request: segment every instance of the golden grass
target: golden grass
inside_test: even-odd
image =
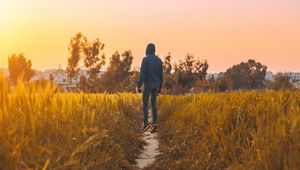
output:
[[[39,86],[19,84],[15,89],[8,88],[2,75],[0,78],[0,169],[8,170],[13,169],[136,169],[134,163],[144,144],[138,136],[138,131],[142,121],[141,104],[141,95],[125,93],[119,94],[79,94],[58,92],[57,88],[49,85],[43,88]],[[260,93],[253,92],[233,93],[227,93],[172,96],[164,95],[159,98],[159,137],[161,153],[156,163],[148,169],[267,169],[271,170],[276,169],[292,170],[300,169],[300,92],[276,92],[271,91]]]
[[[251,92],[238,93],[208,94],[177,96],[164,96],[159,99],[160,123],[159,138],[163,154],[158,158],[158,162],[150,168],[161,169],[265,169],[273,170],[276,169],[293,170],[300,169],[300,92],[274,92],[270,91],[261,93]]]
[[[116,94],[112,95],[104,94],[87,94],[57,93],[56,87],[51,87],[50,85],[43,89],[32,85],[25,86],[21,83],[13,90],[8,88],[4,79],[0,77],[0,88],[1,92],[0,99],[0,169],[10,170],[11,169],[120,169],[135,169],[134,161],[144,144],[138,136],[138,128],[140,124],[141,117],[139,104],[141,96],[129,94]]]

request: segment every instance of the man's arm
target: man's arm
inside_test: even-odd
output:
[[[146,66],[145,57],[142,61],[140,73],[138,83],[138,87],[137,85],[138,89],[140,89],[143,83],[144,83],[145,77]]]

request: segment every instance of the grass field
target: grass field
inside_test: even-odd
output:
[[[245,92],[241,93],[205,94],[196,95],[174,96],[164,96],[159,99],[160,108],[160,125],[159,138],[161,146],[160,148],[163,154],[158,157],[158,161],[150,169],[244,169],[295,170],[300,169],[300,92],[265,92],[261,93],[251,92]]]
[[[113,95],[101,94],[87,94],[55,93],[56,88],[50,86],[45,89],[27,86],[27,87],[20,83],[16,89],[9,92],[4,80],[1,80],[0,111],[0,169],[6,170],[15,169],[122,169],[135,169],[133,164],[143,145],[143,143],[138,135],[141,115],[139,110],[140,96],[129,94],[117,94]]]
[[[45,88],[33,86],[25,86],[21,83],[14,89],[9,89],[4,79],[0,77],[0,169],[118,169],[136,169],[134,162],[143,147],[143,142],[138,134],[142,119],[141,108],[141,95],[125,93],[121,94],[78,94],[57,92],[57,88],[49,86]],[[261,93],[252,92],[187,95],[177,96],[163,95],[159,97],[159,137],[161,154],[155,163],[149,169],[286,169],[300,169],[300,92],[274,92],[270,91]]]

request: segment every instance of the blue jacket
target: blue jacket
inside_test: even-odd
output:
[[[163,72],[162,63],[161,59],[156,56],[155,53],[155,48],[154,44],[150,43],[151,44],[148,44],[146,51],[146,57],[144,57],[142,63],[139,78],[138,83],[138,87],[139,89],[142,85],[144,82],[144,84],[149,83],[157,83],[159,84],[159,88],[161,88],[163,83]]]

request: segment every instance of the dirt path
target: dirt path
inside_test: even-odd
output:
[[[159,134],[155,133],[146,132],[142,135],[142,139],[146,142],[146,144],[143,149],[141,154],[139,156],[137,160],[136,160],[138,168],[141,169],[142,169],[153,163],[155,163],[154,162],[156,158],[160,153],[159,148],[159,142],[157,138],[157,135]],[[151,118],[149,114],[150,120]]]

